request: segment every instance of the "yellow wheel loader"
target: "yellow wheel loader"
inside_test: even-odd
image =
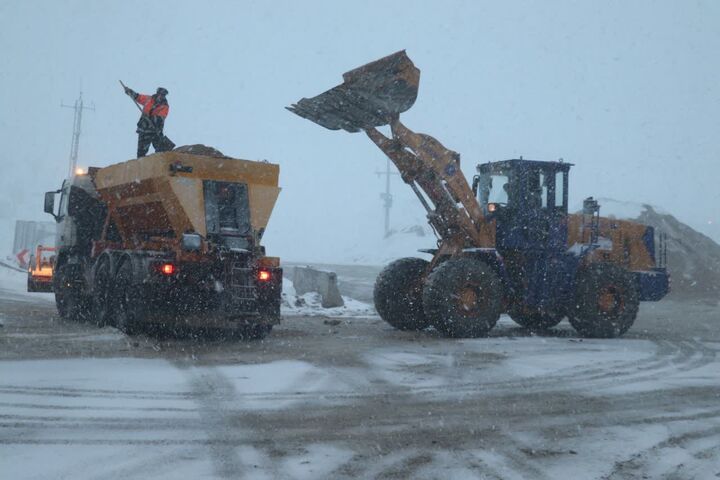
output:
[[[568,214],[569,163],[516,159],[480,164],[471,186],[460,170],[460,155],[429,135],[415,133],[400,122],[399,116],[413,105],[418,93],[420,72],[403,50],[343,74],[343,83],[313,98],[304,98],[287,109],[330,130],[363,131],[396,165],[403,179],[417,195],[438,238],[437,247],[425,251],[434,255],[430,262],[417,258],[404,258],[389,264],[377,278],[374,294],[376,310],[385,321],[398,329],[417,330],[432,326],[449,337],[474,337],[488,334],[504,311],[521,325],[535,331],[552,327],[566,317],[581,335],[593,337],[616,337],[626,332],[634,322],[641,300],[661,300],[669,291],[669,277],[663,265],[664,251],[656,251],[653,227],[599,217],[599,205],[591,198],[586,199],[583,214]],[[390,125],[391,135],[386,137],[376,127]]]

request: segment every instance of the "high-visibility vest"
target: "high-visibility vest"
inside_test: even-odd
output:
[[[143,105],[143,114],[150,117],[155,116],[166,118],[169,112],[169,106],[167,102],[159,104],[156,104],[154,97],[148,95],[138,94],[135,100],[140,104]]]

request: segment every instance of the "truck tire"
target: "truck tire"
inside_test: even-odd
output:
[[[425,313],[431,324],[444,335],[450,337],[478,337],[487,335],[497,322],[501,313],[502,291],[500,279],[490,266],[479,260],[467,257],[458,257],[450,259],[436,267],[429,276],[423,291],[423,304]]]
[[[114,316],[115,325],[119,330],[128,335],[134,335],[140,332],[144,323],[145,315],[145,306],[143,300],[143,295],[140,289],[133,285],[133,272],[131,260],[124,260],[116,274],[111,297],[111,305]]]
[[[110,297],[112,286],[112,282],[111,267],[109,258],[104,256],[99,259],[95,270],[93,287],[92,302],[92,319],[98,326],[113,325],[114,319],[111,313]]]
[[[395,328],[401,330],[422,330],[429,325],[423,310],[422,294],[423,288],[423,277],[429,263],[425,259],[415,258],[402,258],[391,263],[385,267],[377,277],[374,288],[374,304],[378,313],[383,320]]]
[[[616,264],[599,263],[590,266],[586,269],[578,273],[575,301],[575,305],[569,316],[569,321],[576,331],[585,337],[606,338],[614,338],[623,335],[633,324],[639,309],[639,296],[638,287],[632,274]]]
[[[59,315],[63,320],[76,321],[88,321],[91,317],[91,303],[90,298],[82,294],[82,287],[79,283],[77,278],[70,272],[66,265],[58,269],[54,280],[53,289],[55,293],[55,300]]]
[[[563,319],[564,315],[552,312],[546,312],[534,309],[520,308],[510,310],[509,314],[513,321],[519,325],[531,331],[543,331],[554,327],[560,323]]]

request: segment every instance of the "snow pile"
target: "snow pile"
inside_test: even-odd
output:
[[[660,214],[668,214],[664,210],[658,207],[646,204],[628,201],[622,201],[604,197],[596,199],[600,207],[600,215],[603,217],[624,220],[636,220],[644,213],[650,209]],[[570,210],[571,212],[582,213],[582,202],[573,206]]]
[[[704,299],[714,303],[720,302],[720,245],[710,238],[678,220],[674,216],[657,210],[653,207],[649,207],[636,219],[641,223],[653,226],[656,230],[656,238],[658,232],[663,232],[667,237],[667,268],[672,278],[671,295],[693,299]]]
[[[354,299],[346,296],[342,297],[345,305],[341,307],[325,308],[321,306],[322,301],[321,294],[314,292],[309,292],[303,295],[297,295],[293,283],[289,280],[283,277],[283,288],[281,304],[281,313],[285,316],[312,316],[335,317],[376,317],[377,313],[372,305]]]

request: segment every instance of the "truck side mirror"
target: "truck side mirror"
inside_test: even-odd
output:
[[[57,191],[45,192],[44,203],[44,212],[53,215],[53,217],[57,218],[54,212],[54,201]]]

